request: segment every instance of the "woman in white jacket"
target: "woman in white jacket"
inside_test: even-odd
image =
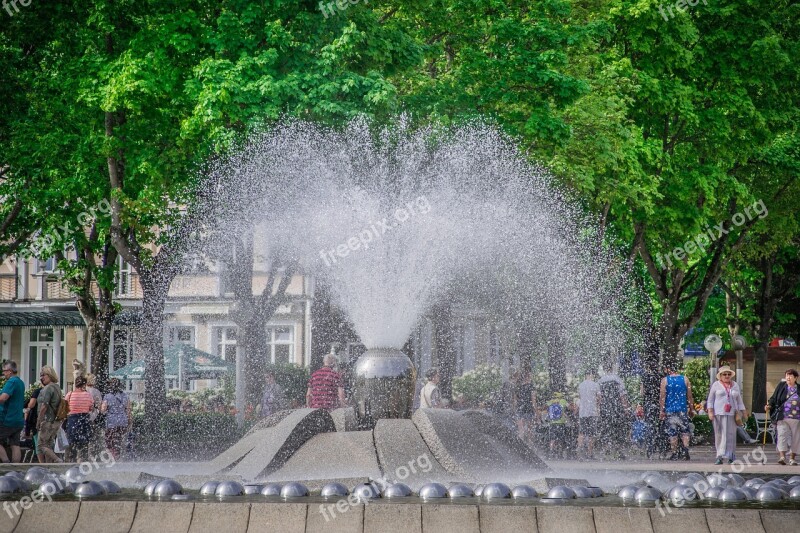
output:
[[[712,384],[707,401],[707,408],[709,419],[713,425],[714,429],[716,452],[716,465],[722,465],[725,458],[731,464],[735,459],[736,435],[736,428],[743,423],[745,411],[742,395],[737,383],[733,379],[734,372],[728,366],[724,366],[719,369],[716,382]]]

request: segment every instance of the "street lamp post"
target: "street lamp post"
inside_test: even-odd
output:
[[[735,335],[733,338],[733,347],[736,354],[736,364],[737,382],[741,390],[743,390],[743,351],[747,346],[746,339],[740,335]]]
[[[706,337],[704,341],[704,346],[711,354],[711,366],[709,370],[710,383],[713,384],[716,379],[716,375],[718,366],[718,362],[717,355],[723,345],[722,340],[717,334],[711,334]]]

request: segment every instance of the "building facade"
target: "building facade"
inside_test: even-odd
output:
[[[41,366],[50,365],[56,369],[66,389],[72,382],[72,363],[76,360],[91,368],[91,343],[83,321],[75,305],[75,299],[59,280],[54,259],[46,261],[18,257],[8,259],[0,265],[0,355],[3,359],[16,361],[20,370],[19,375],[27,385],[37,381]],[[177,276],[170,287],[165,309],[163,345],[186,344],[229,361],[235,361],[237,346],[237,328],[230,315],[236,304],[223,272],[206,271]],[[311,276],[294,275],[286,291],[287,299],[265,326],[267,333],[266,349],[269,361],[309,366],[311,359],[311,307],[315,285]],[[121,258],[117,265],[117,286],[115,298],[122,308],[115,321],[109,355],[109,371],[117,370],[138,358],[135,341],[136,318],[142,304],[142,292],[137,273]],[[261,294],[268,280],[268,273],[255,268],[253,278],[253,294]],[[128,383],[129,390],[138,396],[141,383]],[[190,382],[189,388],[214,385],[207,382]],[[168,388],[178,387],[174,379],[166,382]]]

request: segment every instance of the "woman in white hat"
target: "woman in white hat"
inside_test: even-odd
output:
[[[735,460],[736,432],[737,425],[743,424],[745,408],[740,390],[737,383],[733,380],[734,373],[729,366],[722,366],[717,373],[717,381],[711,385],[707,402],[707,408],[709,419],[713,424],[715,437],[716,457],[715,465],[721,465],[726,458],[730,464]]]

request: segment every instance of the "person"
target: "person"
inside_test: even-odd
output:
[[[531,441],[531,431],[535,416],[535,405],[536,401],[535,392],[532,382],[530,367],[524,366],[515,377],[513,399],[515,415],[517,422],[518,437],[525,442]]]
[[[105,448],[104,443],[105,416],[101,412],[101,406],[103,399],[103,395],[95,386],[96,382],[96,378],[94,374],[90,373],[85,376],[87,381],[86,390],[93,396],[93,406],[89,418],[91,433],[89,448],[89,457],[96,457]]]
[[[40,380],[43,386],[37,399],[38,411],[37,427],[38,431],[38,449],[44,457],[44,462],[63,463],[54,450],[56,438],[62,422],[55,419],[62,397],[62,392],[58,384],[58,377],[54,369],[50,366],[43,366],[40,371]]]
[[[0,461],[8,463],[9,459],[5,449],[6,442],[11,450],[11,462],[17,463],[21,462],[20,436],[24,426],[24,401],[25,387],[23,382],[17,375],[18,371],[16,361],[5,361],[2,366],[2,372],[7,381],[0,392],[0,438],[3,442],[0,446]]]
[[[567,413],[568,403],[564,398],[562,392],[558,391],[553,393],[553,398],[547,402],[547,417],[549,429],[549,444],[550,456],[554,457],[561,452],[565,444],[567,423],[568,419]]]
[[[94,398],[86,389],[87,382],[85,377],[79,375],[74,381],[74,390],[66,394],[66,399],[69,404],[69,414],[67,418],[66,431],[75,462],[81,462],[87,459],[88,447],[91,436],[90,414],[94,405]]]
[[[682,374],[675,368],[666,367],[667,375],[661,380],[659,400],[660,412],[659,418],[665,425],[664,430],[669,439],[670,450],[671,454],[670,460],[682,459],[686,461],[690,459],[689,451],[690,439],[689,417],[693,415],[693,401],[691,385],[687,377]],[[678,447],[679,436],[683,443],[679,451]]]
[[[431,368],[425,374],[427,382],[420,392],[420,408],[439,408],[443,406],[441,398],[441,394],[438,385],[440,382],[440,374],[437,368]]]
[[[613,453],[620,460],[625,459],[624,449],[629,431],[629,423],[627,411],[629,407],[627,397],[622,380],[613,371],[611,364],[605,364],[604,369],[605,373],[598,382],[600,387],[600,432],[606,451]]]
[[[120,456],[123,441],[132,424],[132,412],[131,403],[128,395],[124,392],[122,382],[117,378],[109,380],[109,391],[103,398],[101,405],[101,411],[105,416],[105,442],[107,448],[116,461]]]
[[[585,444],[586,448],[585,458],[590,460],[594,459],[594,446],[598,431],[599,419],[599,410],[598,406],[600,398],[600,387],[598,383],[594,381],[594,372],[590,370],[585,373],[585,379],[578,387],[579,401],[578,405],[579,425],[579,430],[577,442],[578,450],[578,454],[582,454]]]
[[[38,440],[38,431],[37,427],[38,419],[38,398],[43,387],[38,387],[32,391],[30,399],[27,406],[27,410],[25,418],[25,434],[31,437],[34,444],[34,450],[39,463],[44,463],[45,461],[44,456],[39,449]]]
[[[313,408],[334,409],[338,406],[344,407],[346,404],[343,381],[341,376],[337,371],[332,368],[336,361],[335,356],[329,353],[325,355],[323,362],[323,366],[312,374],[308,383],[306,398],[307,407]]]
[[[266,383],[260,406],[260,416],[264,418],[271,415],[284,406],[284,395],[282,387],[276,383],[274,374],[268,371],[265,376]]]
[[[777,448],[779,456],[778,463],[782,465],[786,465],[786,452],[790,453],[789,465],[797,466],[796,455],[800,450],[800,402],[797,385],[798,373],[796,369],[788,369],[785,373],[785,379],[778,384],[768,402],[766,409],[777,429]]]
[[[714,430],[716,454],[715,465],[721,465],[726,458],[731,465],[735,459],[736,435],[736,428],[744,419],[745,408],[739,386],[733,379],[734,373],[729,366],[722,366],[717,373],[717,380],[711,385],[707,401],[709,419],[712,423]]]

